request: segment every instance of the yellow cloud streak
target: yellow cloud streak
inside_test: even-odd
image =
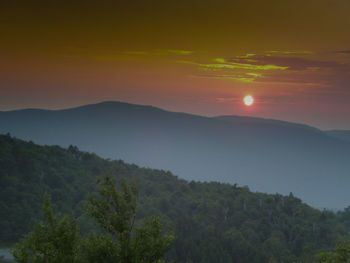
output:
[[[315,52],[305,50],[295,51],[283,51],[274,50],[270,51],[266,51],[266,53],[275,54],[283,54],[287,55],[292,54],[312,54]]]
[[[251,82],[255,81],[255,78],[249,78],[239,77],[232,75],[191,75],[192,77],[197,78],[204,78],[217,79],[224,80],[222,79],[230,80],[234,80],[247,83],[251,83]]]
[[[246,75],[256,77],[254,78],[260,77],[263,75],[260,73],[254,73],[248,72],[250,73],[246,73]]]
[[[231,74],[216,74],[200,75],[202,74],[196,75],[192,75],[192,77],[201,78],[221,79],[223,79],[234,80],[247,83],[250,83],[256,80],[257,78],[262,76],[262,74],[261,73],[257,73],[247,72],[249,73],[239,74],[235,74],[237,75]],[[248,77],[244,77],[245,74]]]
[[[247,53],[246,55],[242,56],[237,56],[237,58],[247,58],[252,57],[257,55],[253,53]]]
[[[176,61],[179,63],[195,65],[204,68],[226,69],[236,69],[257,70],[286,70],[288,67],[273,65],[257,65],[241,63],[232,62],[228,62],[224,59],[222,58],[218,58],[214,60],[219,63],[207,64],[198,63],[191,61],[182,61],[184,60]]]

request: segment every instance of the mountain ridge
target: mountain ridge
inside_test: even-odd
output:
[[[191,116],[214,119],[218,119],[233,118],[240,120],[253,121],[258,121],[264,123],[271,123],[289,125],[294,125],[300,127],[309,128],[317,130],[322,131],[322,130],[307,124],[305,124],[294,122],[270,118],[256,117],[241,115],[227,115],[207,116],[177,111],[166,110],[152,105],[144,104],[138,104],[119,101],[102,101],[100,102],[87,104],[60,109],[52,109],[30,108],[16,109],[14,110],[0,111],[0,113],[21,112],[29,111],[36,112],[34,111],[41,112],[46,112],[44,111],[52,112],[62,112],[80,110],[93,109],[97,107],[106,106],[122,106],[120,105],[138,108],[146,108],[160,111],[165,112],[177,114],[183,114]]]
[[[247,185],[255,190],[272,193],[277,192],[284,194],[291,192],[296,193],[308,202],[318,207],[342,208],[350,204],[350,197],[344,186],[350,182],[349,174],[350,168],[350,144],[312,127],[275,120],[258,119],[249,117],[208,117],[176,112],[170,112],[155,107],[115,102],[106,102],[98,104],[92,104],[64,110],[52,111],[30,111],[0,112],[0,133],[9,133],[21,139],[30,140],[40,144],[68,146],[75,145],[85,151],[95,152],[105,158],[120,159],[146,167],[170,170],[184,179],[204,181],[217,181]],[[322,194],[333,189],[336,194],[328,197]],[[315,189],[315,183],[319,188]]]
[[[350,142],[350,130],[327,130],[329,131],[325,131],[328,135],[332,137],[337,138],[343,141]]]

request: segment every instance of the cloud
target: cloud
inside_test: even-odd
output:
[[[264,75],[260,73],[246,72],[248,73],[236,73],[224,74],[226,73],[219,74],[209,73],[211,74],[206,74],[198,73],[194,75],[192,75],[192,77],[201,78],[207,78],[220,79],[233,80],[241,82],[250,83],[254,81],[259,77],[261,77]]]
[[[193,77],[200,78],[208,78],[219,79],[234,80],[248,83],[252,82],[256,80],[256,78],[255,76],[251,76],[228,74],[195,74],[197,75],[192,75]]]
[[[250,64],[257,65],[262,65],[271,64],[276,65],[282,67],[287,67],[288,70],[293,70],[300,71],[309,69],[332,68],[332,69],[344,67],[345,64],[334,61],[315,60],[310,58],[299,57],[289,56],[266,56],[263,55],[255,57],[255,61],[251,61]],[[236,61],[245,62],[245,59],[241,59],[233,58],[228,61]]]
[[[173,55],[186,56],[191,55],[195,53],[194,51],[186,50],[168,49],[166,50],[158,50],[140,51],[126,51],[122,52],[123,54],[130,55],[142,55],[159,56]]]
[[[314,52],[305,50],[291,51],[283,50],[285,51],[281,50],[273,50],[269,51],[265,51],[265,53],[270,54],[275,54],[292,55],[309,54],[314,54]]]
[[[255,66],[274,65],[287,68],[284,70],[278,71],[272,70],[266,71],[263,76],[257,77],[254,83],[262,85],[271,85],[284,87],[286,89],[294,88],[300,90],[309,91],[315,94],[349,94],[350,90],[349,86],[350,82],[350,61],[344,60],[344,56],[341,60],[334,56],[328,55],[335,52],[322,53],[293,51],[278,51],[274,52],[259,54],[254,56],[254,60],[240,56],[225,59],[221,58],[221,62],[227,61],[233,63],[248,63]],[[350,54],[350,50],[336,51],[341,54]]]
[[[108,62],[115,61],[136,60],[142,57],[147,59],[153,56],[157,56],[161,57],[170,56],[176,57],[187,56],[191,55],[195,53],[195,51],[186,50],[168,49],[144,50],[119,51],[106,49],[92,50],[88,48],[80,47],[63,47],[61,52],[63,52],[65,57],[76,58],[88,58],[97,61],[104,61]]]
[[[310,51],[269,51],[260,54],[250,53],[240,56],[211,58],[211,60],[199,62],[190,60],[178,60],[177,63],[192,65],[194,71],[190,76],[198,78],[209,78],[234,81],[253,84],[264,89],[268,89],[273,87],[278,90],[276,94],[282,94],[286,93],[291,94],[308,94],[308,96],[336,96],[336,94],[350,95],[350,59],[346,60],[347,56],[340,58],[336,56],[330,56],[334,51],[326,53],[318,53]],[[350,50],[336,51],[340,54],[350,54]]]
[[[167,53],[171,54],[180,55],[191,55],[195,52],[194,51],[182,50],[167,50]]]
[[[237,97],[219,97],[215,98],[216,101],[220,103],[225,103],[238,102],[239,100],[239,103],[242,99],[243,98],[239,97],[235,96]]]
[[[241,56],[237,56],[237,58],[248,58],[256,56],[256,54],[252,53],[248,53],[245,55]]]
[[[281,103],[287,104],[291,103],[295,103],[296,99],[292,97],[289,95],[276,95],[272,96],[254,96],[254,103],[258,104],[262,104]],[[219,103],[225,103],[230,104],[241,103],[242,99],[242,96],[229,96],[225,97],[219,97],[215,98],[215,101]]]
[[[222,58],[216,58],[215,61],[219,63],[209,63],[207,64],[199,63],[191,61],[187,61],[183,60],[177,61],[179,63],[195,65],[201,68],[205,68],[224,69],[235,69],[256,70],[284,70],[288,68],[288,67],[274,65],[270,64],[264,65],[260,65],[245,63],[230,62]]]
[[[338,51],[335,51],[335,53],[340,54],[350,55],[350,50],[342,50]]]
[[[177,63],[186,64],[196,66],[197,72],[191,75],[192,77],[203,78],[209,78],[231,80],[250,83],[255,81],[259,78],[263,76],[262,72],[275,71],[283,71],[289,68],[286,66],[280,66],[272,64],[259,64],[248,63],[248,59],[244,59],[244,63],[238,62],[230,61],[224,58],[217,58],[213,59],[213,63],[201,63],[193,61],[183,60],[178,60]],[[251,57],[256,55],[254,54],[248,54],[241,57]],[[206,72],[205,74],[202,72]]]

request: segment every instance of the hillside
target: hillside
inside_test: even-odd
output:
[[[329,130],[331,131],[326,131],[327,134],[335,138],[337,138],[343,140],[347,142],[350,142],[350,131],[346,130]]]
[[[96,178],[107,171],[117,179],[125,178],[136,181],[140,189],[139,219],[149,215],[161,215],[175,231],[177,240],[168,258],[180,262],[269,262],[293,262],[297,260],[311,260],[318,251],[332,248],[340,237],[347,237],[350,212],[335,214],[329,211],[320,211],[312,208],[291,194],[287,196],[277,194],[273,195],[251,192],[247,187],[213,182],[205,183],[181,180],[167,171],[142,168],[119,161],[112,161],[103,159],[94,154],[83,152],[72,146],[67,149],[56,146],[39,146],[31,142],[26,142],[7,136],[0,136],[0,232],[1,242],[9,244],[15,242],[32,227],[33,223],[41,217],[40,213],[43,195],[46,191],[52,195],[53,201],[59,211],[72,214],[78,217],[83,234],[93,227],[84,213],[83,202],[87,194],[94,191]]]
[[[117,102],[106,102],[98,104],[89,105],[71,109],[54,111],[32,109],[6,112],[0,112],[0,134],[9,132],[16,137],[44,145],[58,145],[66,147],[72,144],[86,151],[94,152],[105,158],[120,159],[142,166],[170,170],[185,180],[208,181],[215,181],[248,185],[253,189],[262,192],[287,194],[293,192],[315,207],[342,208],[350,205],[350,197],[347,186],[350,182],[350,144],[309,126],[265,119],[231,116],[211,118],[181,113],[170,112],[149,106],[143,106]],[[324,195],[329,191],[332,195]]]

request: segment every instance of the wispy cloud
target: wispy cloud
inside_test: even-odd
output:
[[[189,61],[181,60],[177,61],[178,63],[189,64],[197,66],[201,68],[207,68],[226,69],[236,69],[257,70],[284,70],[288,68],[288,67],[273,65],[270,64],[266,65],[257,65],[245,63],[242,63],[230,62],[222,58],[218,58],[214,60],[220,63],[210,63],[206,64]]]
[[[192,77],[199,78],[206,78],[219,79],[234,80],[242,82],[250,83],[256,80],[256,76],[246,75],[242,75],[236,74],[238,75],[232,74],[201,74],[199,73],[195,75],[192,75]]]
[[[350,55],[350,50],[338,50],[340,51],[335,51],[335,53],[339,54],[343,54]]]
[[[248,53],[244,55],[228,57],[220,57],[208,59],[208,62],[203,61],[199,62],[194,60],[178,60],[177,63],[192,65],[194,71],[190,76],[198,78],[208,78],[224,80],[229,80],[254,84],[263,87],[269,86],[280,87],[281,91],[289,91],[314,94],[322,95],[329,94],[350,94],[350,57],[348,62],[345,55],[341,59],[337,59],[337,56],[328,56],[332,53],[336,53],[346,55],[350,55],[350,50],[333,51],[326,53],[318,53],[304,50],[293,51],[273,50],[258,54],[252,53]]]
[[[248,53],[242,56],[237,56],[237,58],[248,58],[256,56],[256,54],[252,53]]]
[[[268,51],[265,51],[265,53],[270,54],[275,54],[292,55],[297,55],[310,54],[314,54],[314,52],[306,50],[297,50],[293,51],[283,50],[272,50]]]
[[[255,96],[254,99],[254,103],[259,104],[264,104],[279,103],[283,102],[284,104],[287,103],[294,103],[295,101],[296,100],[289,95],[285,94],[284,95],[264,96]],[[231,96],[227,97],[219,97],[215,98],[215,101],[219,103],[225,103],[230,104],[241,103],[242,99],[242,96]]]
[[[211,63],[201,63],[193,61],[185,60],[178,60],[177,63],[186,64],[195,66],[199,72],[192,75],[193,77],[202,78],[208,78],[221,79],[232,80],[242,82],[248,82],[250,83],[255,81],[259,78],[263,76],[263,72],[276,71],[283,71],[289,68],[286,66],[281,66],[273,64],[255,64],[249,61],[249,57],[256,56],[256,54],[248,54],[239,57],[245,62],[236,62],[228,59],[222,58],[217,58],[213,59]],[[203,72],[207,72],[204,75]]]
[[[298,71],[316,68],[340,68],[345,65],[336,61],[319,60],[315,60],[309,57],[282,56],[275,55],[267,56],[262,55],[255,57],[255,61],[251,61],[248,63],[255,65],[262,65],[271,64],[276,65],[282,67],[286,67],[290,70],[294,70]],[[239,61],[243,63],[247,61],[246,59],[240,59]],[[234,57],[233,59],[229,59],[229,61],[238,61]]]
[[[243,98],[239,97],[235,96],[237,97],[219,97],[215,98],[216,101],[220,103],[229,103],[241,101],[242,99]]]
[[[155,50],[137,51],[126,51],[122,52],[122,54],[129,55],[137,55],[162,56],[171,55],[186,56],[191,55],[195,53],[194,51],[186,50],[168,49],[158,49],[160,50]]]
[[[195,53],[194,51],[182,50],[167,50],[167,53],[171,54],[180,55],[191,55]]]
[[[122,51],[110,50],[106,49],[106,50],[101,49],[97,50],[92,50],[88,48],[70,47],[64,47],[61,51],[65,53],[65,57],[78,58],[87,58],[98,61],[104,61],[108,62],[115,61],[122,61],[131,60],[136,61],[140,58],[149,59],[153,56],[164,57],[176,57],[177,59],[185,56],[189,56],[196,53],[195,51],[175,49],[165,49],[143,50],[136,50]]]

